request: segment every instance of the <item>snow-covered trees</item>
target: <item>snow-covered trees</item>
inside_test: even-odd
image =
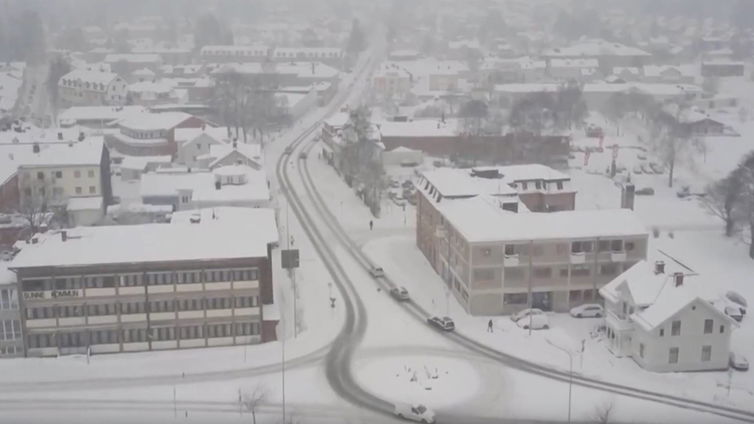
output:
[[[727,177],[711,185],[708,189],[705,198],[705,204],[710,211],[721,218],[725,224],[725,236],[733,236],[736,232],[736,224],[741,223],[745,225],[742,238],[749,244],[749,256],[754,260],[754,243],[752,239],[754,232],[754,152],[750,152],[741,162]]]

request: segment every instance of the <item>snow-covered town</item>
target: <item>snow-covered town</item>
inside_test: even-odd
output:
[[[754,423],[754,324],[746,309],[754,297],[754,2],[747,0],[252,0],[10,0],[0,3],[0,423],[249,423],[258,424],[389,423]]]

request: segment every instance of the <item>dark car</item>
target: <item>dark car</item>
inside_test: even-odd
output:
[[[405,301],[409,300],[409,294],[407,290],[403,287],[395,287],[390,290],[390,295],[397,300],[401,301]]]
[[[654,189],[651,187],[645,187],[643,188],[635,191],[636,196],[637,195],[654,195],[655,193]]]
[[[431,325],[441,330],[446,331],[452,331],[456,328],[452,319],[448,317],[440,317],[434,316],[427,319],[427,322]]]

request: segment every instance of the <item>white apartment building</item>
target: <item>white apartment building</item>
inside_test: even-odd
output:
[[[656,372],[722,370],[728,367],[731,333],[737,324],[699,294],[699,277],[679,266],[670,267],[660,260],[653,265],[644,259],[627,270],[601,289],[600,293],[605,300],[608,349],[618,357],[629,356],[643,368]]]
[[[127,95],[127,83],[123,78],[112,72],[102,72],[94,70],[76,69],[63,76],[58,82],[59,90],[59,95],[61,102],[64,106],[86,106],[119,105],[125,104]]]
[[[21,318],[15,274],[8,269],[8,262],[4,262],[0,261],[0,358],[5,357],[23,356],[23,339],[21,329]]]

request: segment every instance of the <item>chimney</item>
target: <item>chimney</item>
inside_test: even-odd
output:
[[[66,242],[68,238],[68,236],[67,231],[61,231],[61,238],[62,242]]]
[[[659,260],[655,262],[655,274],[664,274],[665,270],[665,265],[664,261]]]
[[[674,281],[675,287],[679,287],[683,285],[684,281],[684,274],[681,272],[675,272],[673,278],[674,276]]]
[[[59,140],[63,140],[63,135],[62,131],[57,133],[57,139]]]

